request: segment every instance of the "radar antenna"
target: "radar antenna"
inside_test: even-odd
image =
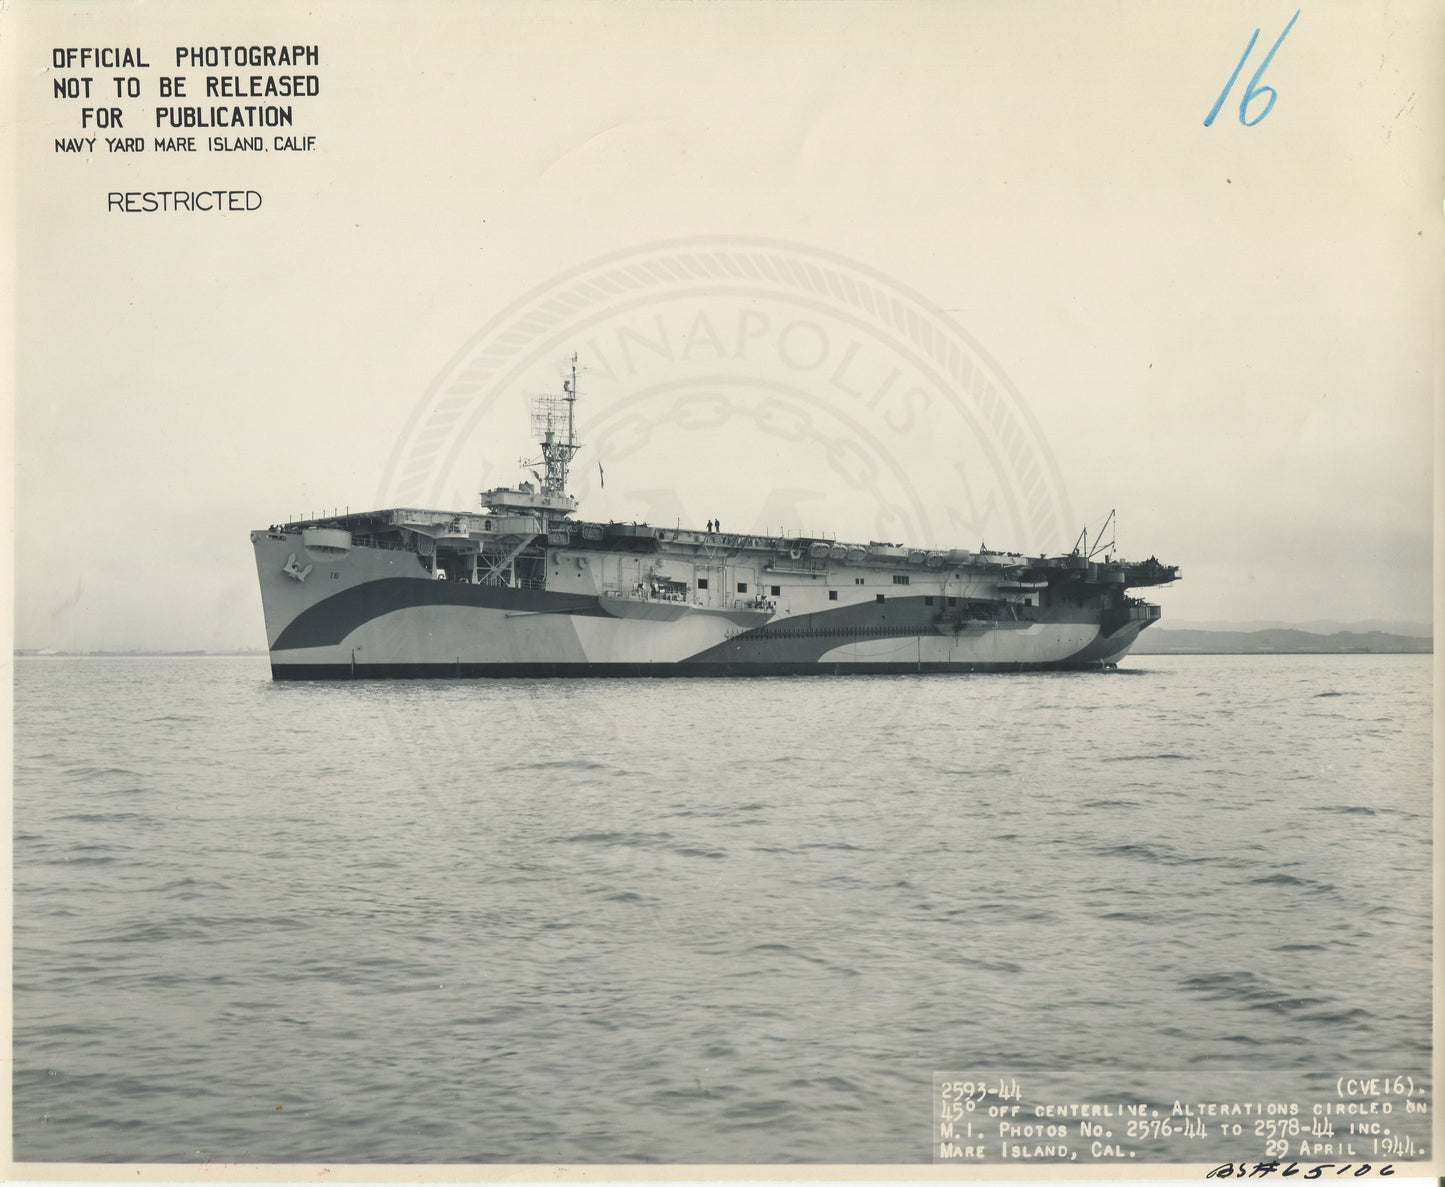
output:
[[[542,457],[526,465],[542,464],[546,468],[541,489],[548,494],[565,495],[569,466],[574,456],[582,446],[575,436],[575,405],[577,398],[577,354],[571,357],[571,377],[563,382],[563,396],[536,396],[532,402],[532,427],[542,449]]]

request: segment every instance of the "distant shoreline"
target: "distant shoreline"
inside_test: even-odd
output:
[[[268,653],[262,649],[240,650],[130,650],[126,651],[94,650],[27,649],[17,648],[13,652],[14,657],[39,658],[60,658],[91,657],[126,658],[208,657],[266,658]]]
[[[1423,648],[1377,649],[1272,649],[1195,650],[1182,648],[1150,649],[1135,647],[1126,655],[1125,660],[1140,657],[1243,655],[1292,655],[1307,656],[1330,655],[1344,656],[1357,655],[1433,655],[1433,648],[1428,646]]]
[[[1141,633],[1129,655],[1223,655],[1246,654],[1270,655],[1393,654],[1433,654],[1433,637],[1425,625],[1403,624],[1406,630],[1416,629],[1422,633],[1407,633],[1378,629],[1376,623],[1350,623],[1330,632],[1312,631],[1297,627],[1271,625],[1263,628],[1222,623],[1212,627],[1153,627]],[[237,649],[130,649],[126,650],[90,649],[14,648],[14,656],[184,657],[188,656],[268,658],[267,649],[254,647]]]
[[[1133,656],[1162,655],[1326,655],[1433,654],[1433,637],[1429,634],[1406,634],[1376,629],[1345,629],[1324,633],[1297,628],[1272,626],[1264,629],[1170,628],[1159,626],[1143,632],[1129,654]],[[262,648],[209,650],[203,649],[132,649],[120,651],[104,649],[74,650],[43,648],[15,648],[15,657],[183,657],[192,656],[254,658],[268,658],[268,652]],[[1359,623],[1355,626],[1372,628],[1374,624]]]
[[[1381,631],[1338,631],[1326,635],[1293,628],[1276,628],[1250,631],[1157,628],[1142,633],[1130,655],[1164,654],[1433,654],[1433,639],[1429,636],[1414,636]]]

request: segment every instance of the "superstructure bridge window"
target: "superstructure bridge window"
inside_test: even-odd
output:
[[[780,596],[781,592],[780,586],[776,585],[772,585],[770,588],[770,594],[775,597]]]
[[[708,578],[697,578],[697,588],[701,590],[708,589]]]
[[[748,583],[744,582],[737,582],[737,593],[742,594],[748,592]]]
[[[838,590],[828,590],[828,600],[833,601],[838,601]]]
[[[910,584],[910,576],[906,574],[894,574],[892,578],[894,585],[906,585]]]
[[[880,593],[876,595],[876,602],[881,603],[885,601],[885,594]]]

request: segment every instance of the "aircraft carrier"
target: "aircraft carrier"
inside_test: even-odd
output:
[[[703,529],[578,520],[576,499],[567,493],[568,470],[581,445],[575,434],[576,358],[562,394],[533,400],[533,427],[542,451],[534,481],[482,492],[475,512],[399,508],[308,518],[252,532],[272,670],[276,680],[425,677],[667,676],[952,672],[1113,667],[1162,611],[1127,591],[1174,582],[1180,571],[1155,559],[1129,563],[1089,546],[1087,531],[1066,555],[1034,556],[980,549],[920,549],[889,542],[723,532],[710,522]]]

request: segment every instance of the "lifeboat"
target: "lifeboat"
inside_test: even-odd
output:
[[[907,559],[910,564],[919,565],[924,564],[927,558],[927,554],[922,550],[913,550],[908,553]]]
[[[846,558],[848,550],[846,546],[841,544],[834,544],[829,552],[830,559],[837,561],[841,561]]]
[[[812,559],[823,559],[829,556],[831,549],[831,545],[826,542],[819,541],[812,544],[809,549],[809,554]]]
[[[846,551],[846,560],[851,563],[858,563],[863,561],[867,555],[867,549],[860,545],[854,545],[848,547]]]
[[[945,562],[946,558],[945,554],[941,552],[934,552],[928,554],[926,562],[929,568],[941,568]]]

